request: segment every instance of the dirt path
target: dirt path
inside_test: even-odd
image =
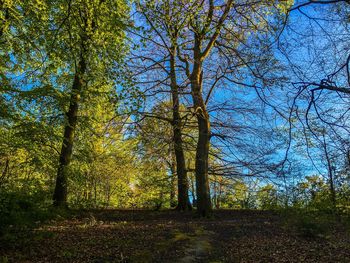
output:
[[[190,237],[190,241],[188,242],[188,246],[185,250],[185,255],[184,257],[179,259],[179,262],[185,263],[200,262],[205,262],[205,260],[207,260],[209,255],[212,250],[212,242],[213,242],[212,238],[213,232],[205,230],[201,227],[197,227],[194,232],[194,235]]]

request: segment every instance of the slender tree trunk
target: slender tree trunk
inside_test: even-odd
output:
[[[192,202],[194,207],[197,207],[197,202],[196,195],[195,184],[193,178],[191,178],[191,182],[192,198]]]
[[[214,179],[213,185],[212,183],[213,195],[212,193],[213,199],[212,197],[212,202],[215,208],[217,208],[217,185],[216,176]]]
[[[176,161],[176,170],[178,181],[178,202],[177,209],[181,211],[192,209],[191,208],[188,195],[188,183],[186,165],[185,160],[185,156],[183,147],[182,132],[182,122],[180,112],[180,105],[179,98],[177,81],[176,76],[176,63],[175,59],[176,55],[176,47],[171,47],[172,53],[170,57],[170,70],[171,86],[173,109],[173,124],[172,122],[173,133],[174,149]]]
[[[332,163],[328,153],[328,151],[325,137],[323,134],[323,145],[326,158],[328,171],[329,183],[330,196],[332,204],[332,207],[335,212],[336,209],[336,193],[334,185],[334,176],[333,172]]]
[[[74,139],[78,115],[78,111],[80,96],[84,83],[83,77],[86,71],[86,66],[84,57],[81,54],[79,63],[75,73],[74,79],[71,92],[70,103],[68,111],[66,113],[66,124],[64,128],[64,136],[61,150],[59,158],[59,164],[57,173],[56,182],[53,198],[53,202],[54,206],[67,206],[67,169],[71,159]]]
[[[97,189],[97,181],[98,180],[94,179],[94,206],[96,209],[97,205],[98,192]]]
[[[177,203],[176,202],[176,162],[174,154],[172,152],[172,159],[170,167],[171,169],[170,188],[171,186],[170,193],[170,207],[172,208],[176,207]]]
[[[195,113],[197,118],[198,126],[198,139],[196,151],[196,158],[195,169],[197,200],[197,211],[200,216],[209,216],[212,211],[209,185],[208,170],[209,145],[210,141],[210,126],[209,115],[206,109],[206,106],[202,94],[202,63],[200,42],[196,37],[194,49],[194,61],[193,70],[191,76],[191,90],[194,106]]]
[[[220,209],[221,205],[222,193],[222,186],[221,181],[218,182],[219,184],[218,194],[217,207],[215,208]]]
[[[193,176],[188,177],[190,178],[191,195],[192,197],[192,204],[195,208],[197,206],[196,195],[195,184],[193,178]],[[188,161],[189,163],[191,162],[189,161]]]
[[[332,206],[333,206],[333,210],[336,210],[337,201],[336,200],[336,191],[334,185],[334,174],[332,170],[331,171],[330,169],[329,174],[330,190]]]

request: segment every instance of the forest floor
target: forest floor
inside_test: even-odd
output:
[[[301,262],[350,262],[350,237],[348,229],[342,224],[326,233],[321,229],[307,223],[303,224],[304,232],[297,231],[294,227],[289,227],[285,218],[278,213],[269,211],[225,210],[215,211],[214,217],[209,219],[202,219],[196,218],[194,213],[179,213],[175,211],[136,211],[105,210],[81,212],[70,219],[61,219],[40,224],[30,231],[26,230],[7,233],[7,237],[0,239],[0,262],[131,262],[182,262],[186,263],[195,262]]]

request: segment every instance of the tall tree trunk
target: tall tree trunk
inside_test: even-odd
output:
[[[185,156],[183,147],[182,132],[182,122],[180,112],[180,105],[179,98],[177,81],[176,76],[176,63],[175,59],[176,53],[176,47],[171,48],[172,53],[170,57],[170,68],[171,88],[173,108],[173,120],[172,125],[173,133],[174,149],[176,161],[176,171],[178,179],[178,202],[177,209],[181,211],[187,210],[191,208],[188,195],[188,183],[186,165],[185,160]]]
[[[198,126],[198,140],[196,150],[196,157],[195,170],[197,199],[197,211],[200,216],[209,216],[212,210],[209,185],[208,170],[209,145],[210,141],[210,125],[209,116],[202,94],[202,62],[200,41],[196,38],[194,48],[194,61],[193,70],[191,76],[191,90],[194,106],[195,113],[197,118]]]
[[[76,70],[72,87],[71,92],[70,103],[68,111],[66,113],[66,124],[64,128],[64,136],[61,150],[59,160],[59,164],[57,173],[56,182],[53,198],[53,202],[54,206],[67,206],[67,169],[71,159],[74,139],[78,115],[78,110],[81,92],[84,84],[84,75],[86,71],[86,65],[85,58],[81,54],[79,63]]]

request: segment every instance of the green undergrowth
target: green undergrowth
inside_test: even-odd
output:
[[[19,242],[24,242],[28,239],[37,239],[44,238],[39,235],[45,235],[45,232],[35,236],[32,230],[44,223],[50,220],[60,220],[74,216],[74,211],[63,208],[55,208],[49,203],[43,202],[43,195],[31,195],[20,193],[2,193],[0,196],[0,244],[9,246],[14,245],[19,245]]]
[[[309,238],[313,239],[318,238],[324,238],[326,239],[330,237],[334,231],[339,230],[346,231],[350,231],[350,215],[345,213],[341,213],[329,211],[302,209],[287,209],[279,211],[283,221],[284,227],[292,231],[305,238]]]

